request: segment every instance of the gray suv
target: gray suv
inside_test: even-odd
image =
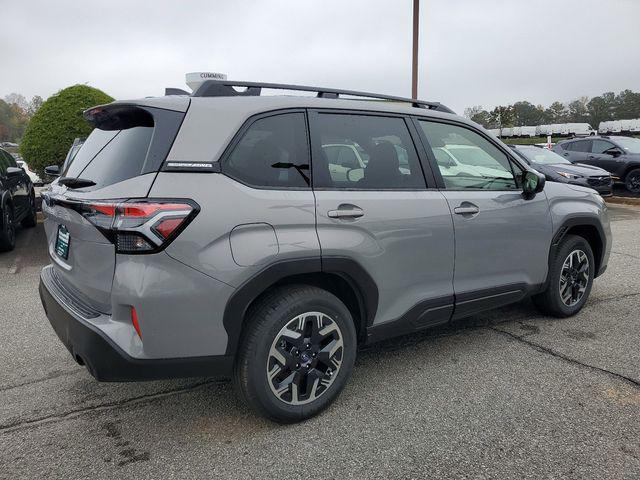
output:
[[[41,271],[40,295],[50,323],[75,360],[100,381],[125,381],[198,376],[231,376],[244,400],[258,412],[279,423],[295,422],[319,413],[337,397],[352,372],[357,346],[439,325],[532,296],[542,313],[562,317],[577,314],[587,301],[594,279],[606,269],[611,241],[606,205],[596,191],[580,186],[548,182],[486,131],[437,103],[339,90],[210,80],[189,95],[116,102],[87,110],[84,117],[96,127],[45,197],[43,209],[51,264]],[[259,95],[264,88],[313,91],[315,96]],[[441,152],[456,151],[460,161],[449,160]],[[354,162],[330,149],[347,149]]]

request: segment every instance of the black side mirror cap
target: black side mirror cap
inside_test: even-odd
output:
[[[523,177],[522,186],[523,192],[526,197],[531,197],[538,193],[542,192],[544,188],[546,181],[546,177],[542,174],[534,170],[528,170],[524,172]]]
[[[52,165],[51,166],[47,166],[44,170],[47,175],[54,177],[59,177],[60,175],[60,167],[57,165]]]
[[[24,170],[22,168],[18,167],[7,167],[6,172],[6,176],[9,177],[14,177],[19,175],[24,174]]]

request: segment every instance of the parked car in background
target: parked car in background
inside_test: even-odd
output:
[[[24,160],[20,159],[16,159],[17,165],[23,169],[29,177],[34,185],[38,186],[42,186],[44,183],[37,173],[32,171]]]
[[[580,163],[599,167],[611,173],[615,180],[623,181],[628,191],[635,193],[640,193],[640,139],[621,136],[596,136],[586,139],[575,139],[559,142],[552,150],[573,163]]]
[[[26,172],[18,166],[13,156],[5,150],[0,148],[0,251],[10,251],[15,247],[16,233],[16,228],[19,223],[26,228],[36,227],[37,219],[36,212],[35,193],[32,182]]]
[[[613,180],[610,173],[598,167],[582,164],[573,164],[558,154],[550,150],[536,146],[518,145],[511,145],[512,149],[533,168],[544,175],[548,181],[578,185],[588,187],[593,189],[603,196],[608,196],[612,194]]]
[[[66,171],[73,160],[82,146],[85,139],[81,138],[75,138],[73,143],[68,152],[66,157],[60,170],[62,172]]]

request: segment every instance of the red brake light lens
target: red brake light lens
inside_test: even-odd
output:
[[[77,208],[85,218],[97,227],[107,238],[115,244],[117,253],[152,253],[160,250],[167,246],[170,242],[195,216],[199,211],[198,205],[190,200],[130,200],[122,201],[85,203],[81,202],[76,204]]]

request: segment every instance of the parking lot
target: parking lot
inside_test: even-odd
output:
[[[0,255],[1,300],[0,315],[0,478],[311,478],[321,476],[332,478],[624,478],[640,478],[640,207],[612,206],[614,242],[608,272],[595,282],[590,302],[578,316],[562,320],[541,317],[528,302],[470,318],[453,326],[381,343],[360,352],[353,378],[338,401],[320,416],[299,425],[278,426],[256,416],[237,400],[229,383],[208,378],[132,384],[100,384],[73,362],[47,322],[37,292],[39,269],[48,262],[42,227],[19,232],[16,251]]]

